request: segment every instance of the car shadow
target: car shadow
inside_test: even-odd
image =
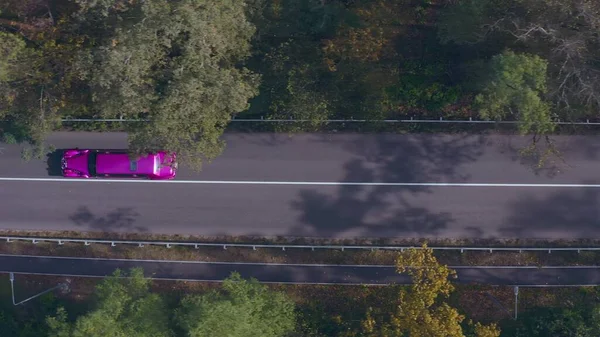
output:
[[[95,232],[101,232],[105,233],[112,232],[134,232],[141,233],[149,231],[146,227],[136,225],[135,223],[140,214],[135,211],[131,208],[119,208],[106,214],[104,216],[95,214],[86,206],[80,206],[75,213],[70,216],[70,220],[76,225]]]
[[[47,154],[47,172],[49,176],[62,176],[61,162],[61,158],[63,153],[66,149],[57,149]]]

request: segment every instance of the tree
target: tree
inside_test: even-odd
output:
[[[523,314],[517,322],[506,330],[511,336],[520,337],[564,336],[593,337],[600,335],[600,307],[596,306],[581,305],[577,307],[567,308],[538,308]]]
[[[64,3],[58,3],[53,7],[54,14],[40,1],[11,1],[4,5],[2,15],[23,20],[18,22],[0,20],[0,42],[2,55],[8,53],[13,55],[0,62],[1,74],[0,83],[0,117],[4,117],[0,125],[5,135],[10,134],[11,139],[28,142],[39,148],[43,143],[45,134],[58,126],[60,116],[82,109],[86,100],[79,100],[86,93],[78,83],[78,79],[73,76],[72,67],[73,58],[82,42],[67,19],[72,12],[63,7]],[[43,15],[38,15],[41,9]]]
[[[106,278],[96,289],[97,300],[93,309],[86,314],[77,318],[75,322],[68,322],[65,309],[59,309],[56,315],[47,319],[51,337],[103,337],[107,336],[122,337],[169,337],[174,335],[169,328],[170,311],[161,296],[149,292],[149,279],[144,278],[141,268],[134,268],[127,274],[118,270],[113,273],[112,277]]]
[[[131,130],[130,147],[134,152],[139,153],[161,149],[178,152],[181,159],[199,168],[204,160],[210,160],[220,153],[223,145],[220,137],[226,125],[234,114],[247,108],[249,99],[257,94],[258,77],[246,69],[237,66],[250,54],[250,42],[256,28],[246,19],[243,0],[210,1],[204,0],[184,0],[175,2],[164,0],[117,2],[118,10],[113,6],[101,12],[107,14],[107,22],[117,22],[113,25],[107,25],[100,42],[91,49],[82,51],[78,54],[76,66],[79,71],[79,76],[89,83],[93,102],[100,116],[107,117],[121,116],[133,118],[146,117],[151,121],[144,124],[138,124]],[[89,4],[90,11],[100,5]]]
[[[482,92],[475,99],[475,103],[482,118],[487,119],[502,120],[509,116],[516,118],[521,122],[519,126],[521,133],[547,134],[553,131],[555,127],[549,104],[545,102],[544,97],[547,91],[546,78],[547,62],[538,56],[525,54],[517,54],[511,51],[507,51],[493,57],[489,65],[489,78],[483,85]]]
[[[433,250],[424,245],[421,249],[412,248],[399,254],[396,262],[398,273],[407,273],[411,276],[413,284],[399,292],[397,311],[389,314],[385,313],[376,313],[371,307],[363,324],[364,331],[367,336],[394,337],[465,337],[461,324],[466,317],[442,300],[449,297],[454,288],[449,279],[451,277],[457,277],[455,271],[439,263],[433,254]],[[498,337],[500,333],[497,327],[493,324],[488,326],[477,324],[474,331],[478,337]]]
[[[445,44],[452,42],[458,44],[475,44],[481,42],[487,38],[485,27],[489,23],[487,20],[492,13],[500,12],[507,6],[506,2],[500,3],[487,0],[459,0],[454,4],[449,6],[440,12],[439,18],[436,24],[438,28],[438,36],[441,42]]]
[[[564,118],[572,118],[583,113],[596,115],[600,102],[600,68],[596,60],[600,57],[597,37],[600,30],[600,2],[593,0],[510,0],[499,2],[484,0],[460,0],[442,13],[439,24],[440,37],[443,42],[452,41],[459,44],[476,43],[491,40],[503,44],[510,43],[515,47],[525,47],[548,60],[549,82],[548,95],[564,113]]]
[[[179,324],[189,337],[211,337],[215,336],[242,337],[269,337],[284,336],[295,328],[294,303],[283,294],[268,290],[264,285],[260,285],[256,280],[244,280],[236,272],[223,282],[223,292],[214,291],[204,295],[187,296],[182,302],[181,307],[177,314]]]
[[[533,46],[544,43],[547,47],[541,51],[550,62],[551,80],[551,86],[550,93],[558,106],[572,114],[575,112],[596,114],[600,104],[600,67],[596,61],[600,56],[599,45],[597,37],[600,32],[600,2],[592,0],[537,0],[525,1],[521,0],[518,4],[526,10],[527,16],[507,15],[504,20],[495,25],[491,25],[490,29],[508,32],[519,41]]]
[[[288,73],[288,82],[285,88],[285,94],[276,97],[270,108],[273,113],[271,117],[274,119],[284,119],[307,120],[307,123],[290,125],[285,125],[287,131],[305,131],[308,129],[317,129],[323,126],[322,122],[330,117],[331,112],[329,103],[324,94],[319,91],[314,75],[309,66],[305,65],[292,68]],[[301,124],[301,130],[297,127]],[[309,127],[304,127],[309,124]]]

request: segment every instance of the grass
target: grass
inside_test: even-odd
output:
[[[102,240],[156,241],[167,242],[212,243],[222,243],[300,245],[343,245],[388,246],[420,246],[426,241],[429,246],[448,247],[488,247],[492,248],[511,247],[516,248],[523,247],[546,248],[600,247],[600,239],[554,240],[516,239],[418,239],[397,237],[391,238],[363,238],[343,239],[312,237],[292,237],[288,236],[270,237],[236,236],[215,236],[209,237],[203,236],[136,233],[108,232],[52,231],[34,231],[0,230],[0,236],[11,236],[45,238],[97,239]]]
[[[14,241],[9,243],[4,241],[0,243],[0,253],[7,254],[109,258],[144,259],[197,261],[218,262],[249,262],[282,263],[365,264],[386,265],[393,265],[398,252],[391,250],[352,250],[320,249],[313,250],[298,248],[289,248],[285,250],[274,248],[257,248],[229,247],[225,250],[221,247],[181,247],[149,246],[139,247],[135,245],[117,245],[113,247],[108,244],[93,244],[86,246],[82,243],[66,243],[62,245],[50,242],[40,242],[36,244],[23,241]],[[443,264],[452,265],[525,265],[533,266],[546,265],[596,265],[600,259],[600,252],[554,252],[550,254],[546,252],[510,252],[498,251],[491,253],[487,251],[467,251],[463,253],[456,251],[435,251],[435,255]]]

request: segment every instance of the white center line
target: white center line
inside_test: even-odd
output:
[[[204,180],[154,180],[132,179],[114,179],[92,178],[87,179],[71,178],[32,178],[10,177],[0,177],[0,181],[15,182],[47,182],[72,183],[76,182],[95,183],[143,183],[158,184],[162,183],[173,184],[215,184],[238,185],[284,185],[319,186],[379,186],[402,187],[482,187],[487,188],[491,187],[544,188],[600,188],[600,184],[544,184],[522,183],[459,183],[427,182],[421,183],[395,182],[321,182],[315,181],[311,182],[295,181],[246,181]]]

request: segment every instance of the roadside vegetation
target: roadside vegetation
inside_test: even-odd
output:
[[[397,261],[398,272],[411,274],[414,285],[406,287],[386,287],[386,302],[356,302],[361,305],[354,309],[355,319],[346,321],[342,316],[345,312],[333,313],[324,311],[332,296],[321,302],[301,303],[299,298],[294,298],[297,289],[274,286],[269,288],[252,280],[244,280],[234,273],[222,285],[206,288],[200,293],[186,292],[176,295],[172,292],[166,296],[165,289],[152,289],[150,281],[144,278],[142,269],[133,269],[127,272],[117,270],[114,275],[100,282],[91,295],[80,304],[78,309],[70,309],[47,297],[44,317],[36,316],[36,321],[29,320],[29,324],[39,336],[183,336],[197,337],[238,336],[347,336],[446,336],[461,337],[465,336],[492,337],[500,336],[497,324],[474,323],[450,303],[450,295],[455,291],[450,279],[455,275],[453,271],[438,263],[429,250],[412,250],[400,254]],[[3,334],[8,331],[13,336],[27,336],[21,333],[18,311],[4,309],[1,321]],[[337,301],[352,302],[352,298],[340,297]],[[371,290],[366,288],[362,292],[367,295]],[[431,324],[420,324],[424,319]],[[418,266],[426,268],[411,268]]]
[[[42,240],[34,244],[30,241],[0,240],[0,253],[51,256],[63,256],[198,261],[288,263],[360,264],[393,265],[399,250],[359,249],[323,249],[317,247],[326,245],[341,246],[376,246],[409,247],[421,246],[425,242],[432,247],[456,247],[456,250],[435,250],[434,254],[441,263],[452,266],[463,265],[565,266],[599,265],[600,259],[600,251],[590,250],[577,250],[577,248],[599,248],[597,240],[557,241],[522,240],[451,240],[447,239],[429,240],[404,239],[380,240],[365,239],[340,240],[321,238],[285,238],[227,237],[199,237],[194,236],[127,233],[69,232],[34,232],[0,231],[0,236],[38,238]],[[103,244],[93,243],[87,246],[82,243],[62,243],[43,241],[44,238],[60,239],[65,238],[78,239],[115,240],[153,242],[178,242],[215,244],[212,246],[172,246],[168,247],[164,244],[147,244],[140,248],[137,244],[121,244],[117,241],[114,247],[109,243]],[[491,248],[492,252],[488,250],[470,250],[460,251],[460,247]],[[283,245],[285,249],[273,247],[251,247],[254,245]],[[538,251],[518,251],[518,248],[537,247]],[[515,247],[515,251],[501,251],[493,248]],[[568,251],[553,250],[549,251],[544,248],[562,248],[573,248]],[[314,251],[310,248],[293,248],[300,245],[315,246]],[[236,247],[231,244],[246,244],[250,247]]]
[[[600,296],[596,288],[522,288],[519,295],[518,319],[514,320],[514,295],[511,287],[494,287],[474,285],[452,286],[453,271],[439,263],[428,250],[412,250],[401,253],[396,262],[400,272],[409,272],[415,282],[413,286],[364,287],[360,286],[264,285],[232,275],[224,284],[162,281],[150,281],[143,278],[141,270],[117,271],[115,276],[129,275],[129,279],[111,277],[104,280],[90,279],[72,279],[70,293],[51,293],[14,308],[10,302],[8,276],[0,278],[0,327],[3,337],[90,336],[104,336],[108,333],[115,336],[277,336],[286,337],[447,336],[483,337],[514,336],[542,337],[553,336],[598,336],[600,326],[597,318]],[[17,291],[19,298],[51,287],[63,280],[56,277],[29,276],[17,275]],[[428,268],[409,269],[416,265]],[[431,324],[421,324],[425,320]]]
[[[113,247],[109,244],[91,244],[87,246],[82,243],[66,243],[59,245],[54,242],[39,242],[35,244],[23,241],[4,242],[0,243],[0,254],[81,257],[164,260],[185,261],[281,263],[296,264],[346,264],[369,265],[393,265],[400,250],[334,249],[287,248],[259,248],[246,247],[200,246],[196,249],[192,246],[183,247],[173,246],[169,248],[163,245],[145,245],[141,247],[131,244],[118,244]],[[462,252],[458,250],[435,250],[433,254],[441,263],[452,266],[595,266],[600,262],[600,251],[594,251],[544,251],[497,251],[490,252],[486,250]]]
[[[379,1],[353,0],[230,0],[226,1],[104,0],[4,0],[0,5],[0,132],[4,140],[42,143],[45,134],[59,126],[59,117],[112,118],[146,118],[150,122],[127,124],[131,149],[136,152],[160,148],[180,152],[182,160],[197,168],[223,151],[220,136],[233,116],[308,120],[300,124],[278,124],[275,130],[288,132],[323,129],[323,119],[344,118],[376,120],[405,117],[426,118],[474,118],[521,121],[518,132],[532,136],[532,146],[523,150],[534,154],[540,143],[551,143],[549,136],[557,130],[552,121],[597,118],[600,96],[597,38],[600,3],[592,0],[508,0],[499,5],[492,0],[401,0]],[[553,155],[551,149],[539,155]]]

